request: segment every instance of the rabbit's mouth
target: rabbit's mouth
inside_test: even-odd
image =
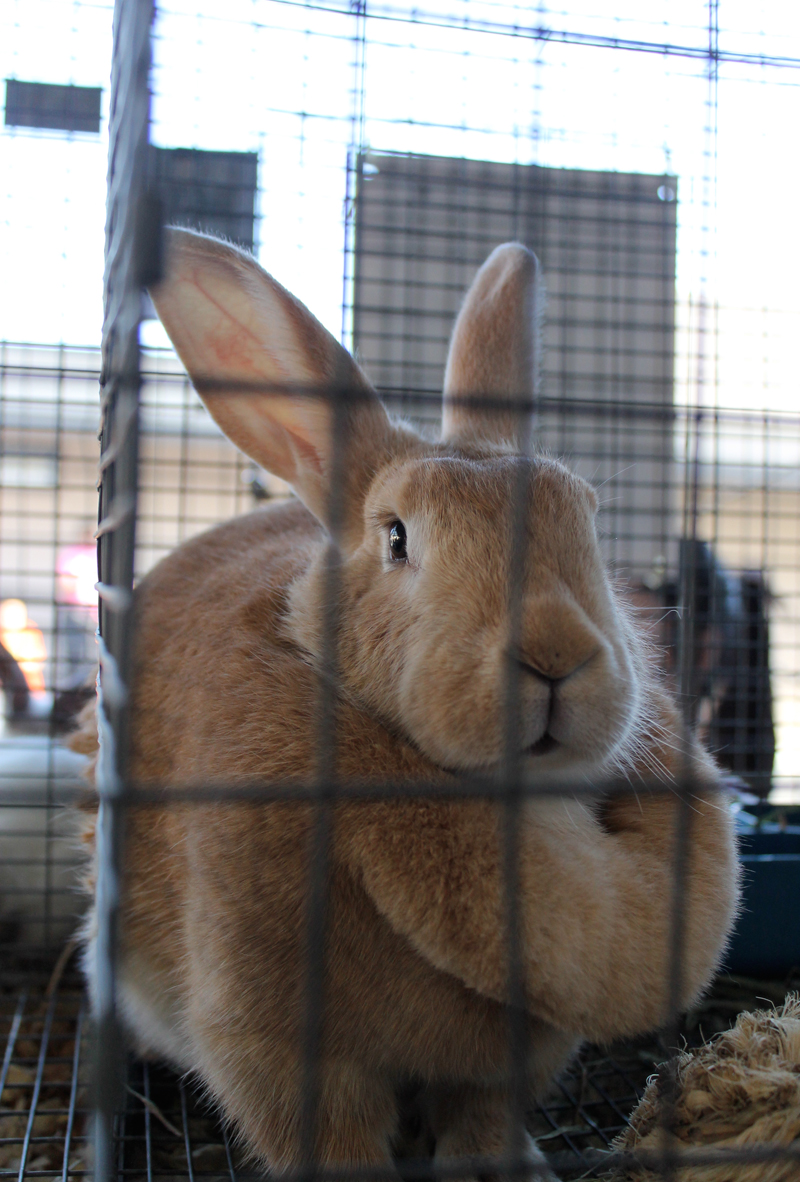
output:
[[[553,736],[546,732],[539,740],[527,749],[527,754],[535,756],[547,754],[557,749],[560,745],[558,741]]]

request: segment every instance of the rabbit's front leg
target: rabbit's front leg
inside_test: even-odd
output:
[[[250,1053],[254,1048],[236,1047],[231,1039],[225,1053],[217,1054],[213,1063],[206,1059],[200,1073],[222,1103],[227,1117],[241,1130],[249,1146],[268,1170],[298,1169],[309,1158],[303,1130],[305,1076],[295,1054],[291,1056]],[[348,1061],[322,1062],[319,1069],[317,1102],[315,1106],[313,1161],[320,1166],[392,1169],[391,1141],[397,1126],[397,1105],[394,1084],[380,1075],[365,1071],[361,1064]]]
[[[319,1101],[316,1116],[316,1139],[315,1160],[322,1165],[380,1166],[385,1168],[391,1164],[391,1140],[397,1125],[397,1105],[395,1088],[392,1081],[380,1074],[367,1071],[362,1064],[345,1061],[329,1061],[322,1066]]]
[[[431,1088],[428,1110],[428,1117],[436,1143],[435,1162],[443,1165],[447,1160],[470,1158],[497,1158],[497,1170],[478,1169],[475,1176],[483,1182],[498,1182],[506,1177],[558,1182],[544,1155],[527,1132],[523,1130],[520,1142],[515,1149],[509,1134],[509,1092],[505,1085],[478,1085],[471,1082]],[[501,1167],[504,1160],[511,1165],[514,1172],[506,1175]],[[517,1171],[521,1163],[531,1166],[522,1175]]]

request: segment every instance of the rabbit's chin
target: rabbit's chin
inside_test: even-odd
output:
[[[615,762],[616,748],[603,753],[590,754],[584,751],[577,751],[556,741],[548,735],[522,752],[521,769],[524,778],[534,780],[538,783],[551,783],[555,785],[572,784],[582,784],[586,781],[598,781],[606,778]]]
[[[558,750],[562,746],[551,734],[545,733],[542,737],[530,746],[525,753],[528,756],[539,756],[548,755]]]
[[[607,700],[604,707],[600,694],[582,710],[566,698],[548,713],[546,704],[530,705],[526,716],[519,720],[520,730],[514,744],[517,749],[516,764],[532,776],[553,772],[564,773],[578,780],[587,776],[607,778],[627,765],[630,752],[637,747],[647,712],[638,678],[631,670],[630,678],[605,687]],[[508,766],[508,743],[512,737],[501,723],[498,710],[491,716],[492,697],[489,693],[480,726],[474,720],[482,714],[474,708],[467,711],[442,707],[437,717],[435,700],[427,699],[429,709],[421,710],[419,698],[410,702],[411,708],[401,719],[401,728],[425,755],[439,765],[457,773],[495,776]]]
[[[563,772],[574,778],[592,774],[596,775],[605,773],[613,764],[617,748],[590,753],[586,751],[580,751],[558,742],[548,735],[524,751],[522,759],[525,770],[533,775]]]
[[[537,741],[519,752],[516,770],[525,781],[534,781],[542,786],[585,785],[594,783],[599,787],[624,765],[627,745],[625,741],[600,743],[591,749],[577,747],[557,740],[547,732]],[[459,753],[452,749],[427,750],[424,744],[417,745],[435,762],[456,774],[484,776],[503,776],[508,761],[503,757],[482,760],[465,752]]]

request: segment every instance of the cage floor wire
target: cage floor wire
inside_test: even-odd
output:
[[[90,1022],[80,980],[72,973],[49,992],[43,985],[23,989],[11,984],[0,990],[0,1023],[3,1051],[0,1079],[0,1179],[31,1178],[77,1180],[91,1175],[90,1130]],[[165,1065],[130,1058],[123,1107],[117,1122],[117,1179],[133,1182],[195,1182],[204,1179],[232,1182],[254,1173],[253,1166],[200,1090]],[[546,1099],[529,1113],[528,1127],[547,1155],[555,1160],[563,1182],[585,1176],[602,1177],[603,1165],[596,1152],[606,1150],[625,1125],[657,1063],[665,1058],[666,1048],[656,1035],[603,1048],[587,1046],[551,1090]],[[685,1018],[680,1035],[692,1047],[732,1025],[739,1012],[783,1000],[787,989],[800,987],[799,969],[785,981],[761,981],[721,975],[706,999]]]
[[[32,985],[28,988],[5,988],[0,995],[4,1050],[0,1080],[0,1177],[78,1179],[90,1173],[88,1151],[89,1123],[86,1002],[79,982],[73,979],[49,991]]]

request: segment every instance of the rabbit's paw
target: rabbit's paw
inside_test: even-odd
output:
[[[529,1171],[525,1171],[522,1176],[526,1181],[535,1182],[560,1182],[552,1170],[545,1155],[530,1135],[526,1131],[525,1136],[525,1146],[523,1150],[523,1160],[531,1167]]]
[[[483,1159],[474,1171],[467,1169],[463,1176],[458,1175],[456,1182],[559,1182],[544,1154],[530,1135],[525,1133],[520,1154],[512,1159],[510,1169],[504,1169],[500,1159],[497,1163],[497,1169],[486,1168],[486,1158],[496,1156],[485,1152],[479,1153],[451,1153],[443,1154],[437,1150],[435,1164],[441,1166],[451,1166],[455,1160],[463,1160],[471,1157]],[[508,1160],[507,1153],[502,1155]]]
[[[509,1158],[508,1094],[505,1088],[479,1087],[470,1084],[443,1090],[431,1098],[430,1120],[436,1141],[435,1163],[439,1165],[452,1165],[456,1160],[476,1159],[475,1169],[466,1168],[463,1179],[459,1176],[457,1182],[558,1182],[544,1155],[530,1135],[525,1131],[519,1153]],[[496,1168],[486,1159],[496,1159]]]

